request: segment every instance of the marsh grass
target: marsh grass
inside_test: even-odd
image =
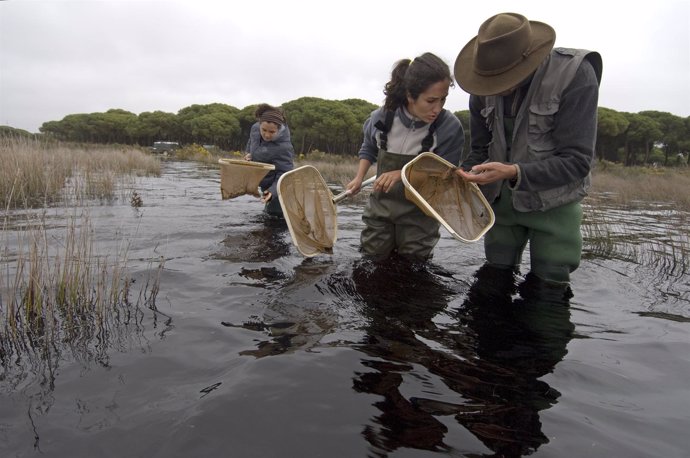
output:
[[[0,363],[4,369],[0,382],[14,375],[16,384],[24,378],[23,370],[38,371],[50,381],[64,352],[68,350],[74,360],[96,361],[107,366],[109,350],[126,344],[127,340],[142,335],[145,309],[152,310],[155,321],[159,313],[156,307],[160,276],[164,260],[150,260],[149,274],[134,302],[130,299],[132,282],[127,269],[128,244],[123,240],[115,253],[103,254],[94,244],[94,232],[87,207],[79,214],[68,215],[64,233],[48,224],[45,210],[25,211],[30,208],[62,204],[67,214],[71,204],[83,205],[95,198],[112,199],[119,188],[133,184],[135,175],[160,175],[160,161],[134,148],[71,146],[24,139],[0,138],[0,159],[3,163],[0,175],[0,197],[4,210],[0,258]]]
[[[687,228],[690,205],[690,168],[636,167],[627,167],[601,160],[595,167],[589,196],[585,199],[583,229],[585,256],[593,257],[619,259],[651,267],[661,275],[678,278],[690,272],[690,236]],[[608,213],[614,207],[625,209],[630,215],[640,215],[644,212],[658,212],[658,221],[654,234],[640,232],[636,225],[617,220]]]
[[[128,273],[127,264],[128,244],[123,242],[114,254],[102,255],[94,245],[92,224],[87,212],[77,216],[71,216],[63,235],[34,221],[27,221],[25,230],[13,231],[17,238],[12,245],[14,250],[10,251],[8,242],[0,255],[1,274],[0,279],[0,363],[6,370],[4,378],[15,377],[15,384],[24,378],[24,371],[39,371],[49,382],[61,359],[68,357],[86,364],[92,361],[108,366],[110,349],[120,350],[128,346],[127,342],[140,340],[144,330],[145,309],[151,310],[155,320],[158,314],[156,300],[159,290],[160,274],[164,263],[162,259],[149,261],[148,276],[135,301],[131,301],[133,280]]]
[[[690,168],[636,167],[625,167],[619,164],[603,161],[599,161],[595,167],[592,182],[592,193],[600,196],[605,195],[608,201],[631,207],[641,207],[656,203],[667,203],[672,205],[678,210],[690,212]]]
[[[621,221],[615,216],[610,216],[609,211],[613,208],[610,203],[601,206],[589,199],[589,204],[584,205],[583,226],[583,258],[616,259],[652,268],[660,278],[680,278],[690,273],[690,233],[687,228],[689,214],[685,212],[668,212],[658,211],[657,220],[651,229],[640,230],[639,226],[629,221]]]
[[[582,227],[583,241],[583,257],[588,258],[617,259],[630,262],[635,262],[639,257],[639,250],[636,244],[630,242],[628,235],[622,230],[622,226],[616,222],[612,221],[605,210],[595,205],[594,206],[584,206]]]
[[[114,199],[116,189],[123,189],[132,185],[131,176],[159,176],[161,172],[160,160],[134,147],[126,146],[72,145],[26,138],[0,136],[0,205],[4,209],[41,207],[59,204],[77,203],[81,204],[90,199]]]
[[[358,169],[358,158],[349,156],[338,156],[331,158],[322,153],[315,152],[300,158],[296,162],[295,166],[310,165],[314,166],[321,174],[326,182],[330,184],[338,185],[343,187],[354,178]],[[375,174],[375,165],[370,170],[368,176]]]

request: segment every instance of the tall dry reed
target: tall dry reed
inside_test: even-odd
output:
[[[592,195],[605,194],[609,201],[629,206],[643,206],[655,203],[664,203],[673,205],[677,210],[690,211],[690,168],[636,167],[625,167],[619,164],[602,161],[597,164],[593,172],[592,189]]]
[[[295,163],[295,167],[306,165],[314,166],[321,174],[326,182],[333,184],[344,186],[354,178],[357,172],[359,161],[357,157],[351,156],[332,156],[317,152],[298,158]],[[370,169],[368,176],[371,176],[375,171],[375,166]]]
[[[48,225],[45,211],[26,211],[21,209],[60,203],[68,207],[74,203],[83,204],[93,197],[109,198],[125,183],[132,183],[134,175],[160,175],[160,161],[134,148],[98,147],[39,142],[35,140],[0,138],[0,200],[3,206],[2,236],[0,254],[0,364],[9,371],[28,367],[44,376],[53,374],[62,353],[70,348],[72,357],[106,363],[110,347],[124,336],[140,333],[143,309],[148,308],[158,314],[155,304],[163,260],[152,260],[149,277],[144,283],[135,301],[130,297],[132,281],[127,270],[128,244],[123,240],[115,253],[103,253],[94,246],[93,229],[86,207],[78,217],[74,214],[66,216],[67,224],[64,234]],[[20,371],[17,381],[24,376]]]
[[[71,145],[26,138],[0,136],[0,205],[2,209],[37,207],[45,206],[66,200],[80,202],[93,198],[107,199],[115,197],[115,190],[121,183],[117,180],[128,180],[133,176],[160,175],[161,167],[158,159],[131,146]]]
[[[64,233],[46,229],[46,223],[32,220],[43,216],[30,216],[25,229],[12,231],[17,240],[5,242],[0,257],[0,365],[7,369],[35,370],[39,366],[52,373],[66,350],[73,359],[94,361],[107,365],[109,349],[122,347],[120,341],[142,332],[141,322],[146,308],[158,313],[155,303],[159,288],[160,274],[164,263],[162,259],[150,261],[149,274],[137,298],[133,301],[131,295],[132,280],[127,271],[128,243],[122,242],[116,253],[104,254],[94,245],[93,228],[86,209],[80,216],[70,216]]]

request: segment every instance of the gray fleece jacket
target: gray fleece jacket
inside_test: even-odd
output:
[[[287,125],[282,126],[275,138],[271,141],[266,141],[261,137],[260,130],[260,123],[256,122],[252,127],[250,133],[250,137],[246,147],[245,152],[250,153],[252,161],[268,163],[275,166],[275,170],[269,172],[260,183],[261,191],[268,191],[272,193],[274,197],[277,197],[277,184],[280,177],[286,172],[294,169],[294,148],[291,142],[291,138],[290,131]]]
[[[388,135],[388,151],[399,154],[421,154],[421,141],[428,132],[430,124],[418,120],[414,120],[404,108],[397,108],[393,125]],[[451,112],[444,109],[439,116],[434,134],[434,141],[430,150],[455,165],[459,165],[464,143],[464,131],[459,119]],[[381,131],[375,126],[379,121],[385,122],[385,110],[381,107],[372,112],[370,116],[365,122],[363,128],[364,138],[359,153],[359,158],[369,160],[372,164],[376,162],[380,144],[380,137]]]

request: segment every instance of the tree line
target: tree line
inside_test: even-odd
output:
[[[225,151],[241,151],[245,147],[254,118],[255,104],[240,109],[221,102],[202,105],[196,104],[181,109],[176,113],[158,111],[135,113],[120,109],[111,109],[105,112],[67,115],[62,120],[45,122],[39,129],[42,136],[64,141],[108,144],[113,143],[148,146],[157,141],[175,141],[183,144],[212,144]],[[637,113],[620,112],[600,106],[598,120],[597,159],[632,165],[658,164],[667,166],[687,163],[690,146],[690,117],[683,118],[666,112],[644,111]],[[296,152],[306,154],[315,150],[331,154],[356,155],[362,142],[362,124],[377,106],[362,99],[330,100],[313,97],[302,97],[283,104]],[[465,151],[469,151],[469,110],[454,112],[466,129]],[[18,130],[0,125],[0,133]]]

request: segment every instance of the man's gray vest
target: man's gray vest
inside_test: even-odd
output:
[[[556,148],[556,141],[552,134],[554,118],[559,109],[561,95],[571,82],[583,60],[587,58],[594,68],[599,82],[601,80],[602,64],[600,55],[595,52],[578,49],[555,48],[550,55],[538,68],[535,73],[529,89],[515,119],[511,152],[511,157],[507,157],[507,145],[505,136],[503,96],[489,96],[485,98],[485,107],[481,114],[486,118],[491,117],[488,121],[492,128],[492,141],[488,149],[489,161],[518,163],[539,160],[553,155]],[[513,191],[513,207],[518,211],[542,211],[583,199],[591,181],[590,174],[583,179],[544,191]],[[500,192],[502,184],[501,181],[482,186],[482,190],[489,202],[493,202]]]

